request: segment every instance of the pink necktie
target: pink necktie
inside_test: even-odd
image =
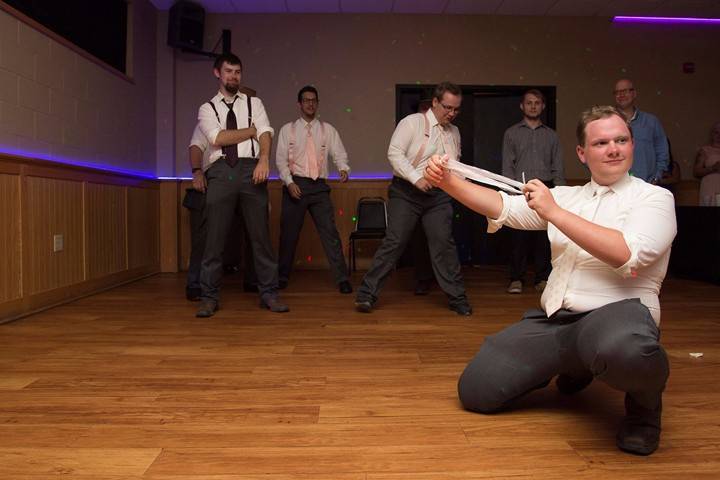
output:
[[[440,130],[440,135],[444,153],[448,155],[450,159],[459,160],[457,157],[457,153],[454,147],[454,141],[451,133],[446,133],[442,127],[438,125],[438,127]],[[449,141],[448,136],[451,136],[450,140]]]
[[[317,154],[315,143],[312,134],[311,129],[311,125],[307,123],[306,127],[307,131],[306,146],[306,153],[308,176],[314,180],[318,179],[319,173]]]

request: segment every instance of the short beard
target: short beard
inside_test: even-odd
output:
[[[233,95],[237,94],[237,93],[239,89],[239,85],[230,85],[226,83],[225,85],[224,83],[224,87],[227,92]]]

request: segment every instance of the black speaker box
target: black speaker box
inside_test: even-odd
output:
[[[184,48],[195,50],[202,50],[203,46],[204,26],[205,11],[202,6],[189,1],[181,1],[176,2],[169,10],[168,35],[168,45],[173,47]]]

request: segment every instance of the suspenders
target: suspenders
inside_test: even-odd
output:
[[[252,124],[252,108],[251,97],[248,95],[246,95],[247,102],[248,116],[248,129]],[[216,108],[212,101],[206,102],[210,105],[214,112],[219,123],[221,124],[220,117]],[[254,139],[250,137],[251,145],[251,154],[254,159],[256,154],[255,155]]]
[[[423,113],[424,127],[424,138],[422,143],[412,163],[412,167],[417,167],[422,160],[425,149],[429,141],[430,137],[430,125],[427,116]],[[448,149],[445,143],[445,135],[441,132],[440,134],[442,143],[446,154]],[[454,137],[450,134],[453,142],[453,146],[457,154],[458,151],[458,146],[456,141]],[[458,160],[457,158],[454,160]]]
[[[294,161],[295,156],[294,151],[296,141],[296,137],[295,120],[290,125],[290,136],[288,148],[288,159],[289,167],[291,174],[293,173]],[[320,150],[320,155],[323,160],[325,159],[326,145],[327,141],[325,127],[322,121],[318,120],[320,127],[322,144]]]
[[[423,142],[417,153],[415,158],[412,163],[412,167],[417,167],[422,160],[423,155],[428,142],[430,137],[430,125],[426,115],[423,113],[424,127],[424,137]]]

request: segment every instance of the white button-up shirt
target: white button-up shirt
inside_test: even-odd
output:
[[[577,312],[589,311],[623,299],[638,298],[650,311],[656,323],[660,323],[660,306],[658,296],[666,273],[670,255],[670,248],[677,231],[673,195],[666,189],[649,184],[637,178],[626,175],[610,187],[610,191],[603,196],[591,221],[599,225],[620,231],[631,253],[629,260],[619,268],[614,268],[592,256],[581,248],[574,263],[561,308]],[[572,241],[553,225],[542,219],[528,206],[524,196],[510,196],[501,191],[503,202],[503,211],[497,219],[488,219],[488,232],[493,233],[503,225],[525,230],[547,230],[552,252],[552,263],[554,268],[561,262]],[[592,181],[581,187],[557,187],[551,190],[556,203],[562,208],[579,215],[584,206],[592,202],[597,183]],[[548,280],[547,292],[557,280],[554,269]],[[544,294],[541,302],[545,309]]]
[[[458,128],[451,124],[444,128],[439,124],[431,109],[426,112],[408,115],[399,122],[392,136],[388,151],[388,158],[395,174],[413,184],[423,177],[423,171],[427,164],[428,158],[435,154],[441,154],[448,153],[452,158],[459,160],[461,155],[460,136]],[[425,126],[424,115],[428,120],[430,129],[429,136],[421,160],[417,165],[413,166],[417,153],[425,142]]]
[[[306,154],[307,128],[308,122],[301,118],[283,125],[279,133],[276,151],[276,163],[281,180],[287,185],[293,183],[292,175],[310,177],[308,169],[308,160]],[[327,122],[322,122],[322,129],[318,119],[313,119],[309,124],[316,148],[317,155],[321,155],[323,145],[325,145],[325,156],[321,160],[319,172],[319,178],[328,178],[328,167],[327,156],[331,156],[337,170],[350,172],[347,153],[336,129]],[[295,133],[293,153],[293,162],[292,169],[289,163],[289,146],[291,139],[291,127],[294,123]]]
[[[203,153],[202,162],[202,167],[203,171],[209,168],[210,163],[209,160],[209,149],[208,151],[209,144],[205,136],[200,128],[199,123],[195,128],[193,132],[189,146],[195,146],[199,148]]]
[[[198,114],[199,126],[209,143],[208,164],[203,168],[207,169],[214,162],[223,155],[221,147],[214,145],[217,135],[223,130],[227,130],[226,123],[228,108],[223,102],[224,97],[220,92],[210,100],[217,111],[217,116],[211,106],[206,102],[200,106]],[[252,119],[248,119],[247,98],[245,94],[237,93],[233,108],[237,121],[237,129],[247,128],[252,124],[257,128],[257,138],[267,131],[273,136],[274,132],[271,126],[262,101],[257,97],[251,97],[252,109]],[[259,156],[259,142],[254,138],[237,144],[238,158],[252,157],[252,144],[254,144],[255,156]]]

